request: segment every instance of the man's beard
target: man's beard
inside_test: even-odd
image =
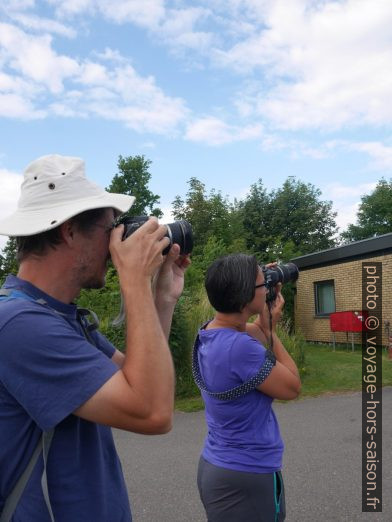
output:
[[[86,280],[83,285],[82,288],[87,289],[100,289],[104,287],[105,285],[105,278],[101,279],[91,277],[91,278]]]
[[[102,270],[102,274],[100,277],[96,274],[89,273],[91,269],[92,264],[88,260],[81,263],[80,264],[76,274],[77,279],[79,283],[80,288],[85,289],[100,289],[104,287],[106,282],[105,280],[106,270]]]

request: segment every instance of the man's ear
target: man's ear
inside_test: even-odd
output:
[[[72,219],[65,221],[64,223],[60,225],[60,234],[63,240],[67,245],[71,246],[74,240],[75,225]]]

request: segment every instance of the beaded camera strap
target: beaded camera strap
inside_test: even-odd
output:
[[[271,350],[267,350],[265,360],[258,372],[249,380],[235,387],[223,392],[212,392],[207,389],[201,374],[198,359],[198,350],[200,342],[198,334],[193,347],[192,360],[192,371],[195,382],[199,389],[207,393],[210,397],[225,401],[236,399],[252,391],[256,388],[267,378],[276,362],[275,356]],[[201,328],[205,328],[207,323]]]

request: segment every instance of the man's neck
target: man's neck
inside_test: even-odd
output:
[[[20,265],[17,276],[35,286],[48,295],[66,304],[71,303],[79,294],[80,288],[75,285],[67,278],[66,273],[60,267],[54,268],[52,263],[43,260],[31,259],[23,261]]]

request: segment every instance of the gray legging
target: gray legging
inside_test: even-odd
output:
[[[200,496],[208,517],[208,522],[282,522],[285,518],[285,501],[283,479],[280,471],[273,473],[255,473],[236,471],[216,466],[208,462],[204,458],[200,457],[197,480]]]

